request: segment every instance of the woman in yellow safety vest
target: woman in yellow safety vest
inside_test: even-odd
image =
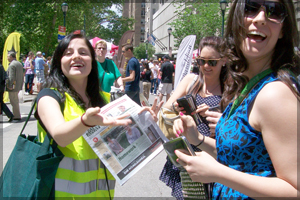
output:
[[[112,126],[127,125],[132,122],[124,115],[120,117],[110,117],[100,114],[101,107],[105,105],[109,100],[105,98],[104,92],[99,89],[99,85],[97,65],[93,48],[89,42],[83,35],[71,33],[60,42],[54,54],[50,73],[44,88],[38,95],[37,100],[37,108],[39,140],[43,141],[47,131],[57,143],[60,150],[65,156],[59,165],[55,179],[55,197],[96,197],[101,198],[108,197],[113,198],[114,192],[115,180],[108,170],[106,170],[95,153],[82,136],[89,128],[96,125],[105,126]],[[56,90],[61,94],[60,98],[54,90]]]

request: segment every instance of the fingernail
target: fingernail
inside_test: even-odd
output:
[[[192,112],[191,115],[194,115],[196,113]]]
[[[183,133],[183,130],[180,130],[180,133]]]
[[[182,116],[185,115],[181,112],[179,113],[181,117]]]
[[[178,160],[180,159],[176,159],[176,162],[180,161]]]
[[[180,134],[175,134],[178,139],[179,135]]]
[[[182,132],[179,130],[178,129],[177,134],[180,134]]]

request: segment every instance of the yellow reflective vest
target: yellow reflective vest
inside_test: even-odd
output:
[[[103,166],[103,164],[83,137],[82,136],[73,142],[65,147],[58,146],[61,151],[65,156],[59,165],[55,179],[55,197],[72,197],[76,199],[76,197],[109,197],[107,182],[108,181],[110,195],[112,199],[114,197],[115,179],[106,168],[106,176]],[[64,104],[63,114],[65,121],[69,121],[79,117],[86,111],[77,105],[73,98],[67,93],[65,93],[66,97]],[[38,127],[39,139],[42,143],[46,134],[45,130],[42,127],[38,121]],[[109,99],[109,95],[101,93],[108,103]],[[105,179],[107,174],[107,180]]]

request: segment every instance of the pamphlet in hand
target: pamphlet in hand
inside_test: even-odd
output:
[[[131,177],[163,150],[163,143],[168,140],[164,135],[154,120],[149,112],[145,112],[138,114],[141,109],[142,108],[126,95],[121,97],[101,108],[101,114],[115,117],[127,113],[131,114],[128,118],[133,122],[127,126],[119,126],[115,127],[111,126],[96,126],[89,129],[85,132],[83,136],[88,143],[121,186]]]

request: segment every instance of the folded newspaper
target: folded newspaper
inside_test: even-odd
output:
[[[129,118],[133,121],[129,126],[119,126],[115,127],[111,126],[96,126],[89,129],[85,132],[83,136],[88,143],[120,185],[122,185],[128,180],[152,159],[163,150],[163,143],[168,140],[164,135],[148,111],[138,114],[141,109],[141,107],[133,101],[126,95],[121,97],[101,108],[101,114],[115,117],[126,113],[130,114]]]

